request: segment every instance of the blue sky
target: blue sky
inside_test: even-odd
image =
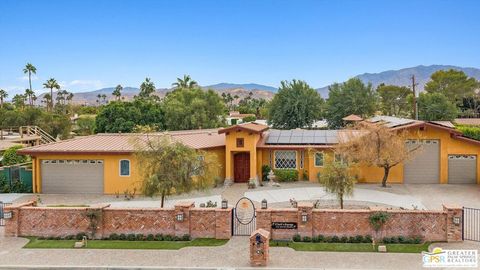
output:
[[[447,64],[480,68],[480,1],[392,1],[328,1],[206,0],[201,1],[93,0],[64,1],[46,0],[0,0],[0,87],[12,93],[24,90],[29,85],[22,72],[23,66],[29,61],[39,69],[33,84],[37,92],[42,92],[41,85],[47,78],[54,77],[68,90],[75,91],[91,90],[121,84],[125,86],[138,86],[145,77],[151,77],[158,87],[167,87],[178,77],[188,73],[203,86],[221,82],[244,83],[254,82],[278,87],[280,81],[295,78],[306,80],[312,87],[322,87],[333,82],[340,82],[363,72],[378,72],[424,64]]]

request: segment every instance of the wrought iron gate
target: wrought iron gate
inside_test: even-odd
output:
[[[480,241],[480,209],[475,208],[463,207],[463,217],[462,236],[463,240],[465,240]]]
[[[235,207],[232,212],[232,234],[236,236],[250,236],[252,232],[256,230],[256,216],[255,207],[253,203],[249,198],[243,197],[237,202]]]
[[[0,226],[5,226],[4,215],[4,206],[7,206],[12,204],[10,203],[4,203],[0,201]]]

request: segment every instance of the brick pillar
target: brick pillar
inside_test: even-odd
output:
[[[218,239],[230,239],[232,235],[232,208],[228,208],[226,209],[216,209],[215,212],[215,223],[216,221],[215,228],[215,238]]]
[[[258,229],[252,233],[249,239],[250,247],[250,260],[251,266],[257,267],[260,266],[267,266],[269,258],[269,247],[270,233],[267,231],[262,229]]]
[[[20,236],[20,226],[21,226],[20,222],[21,208],[25,206],[36,206],[36,202],[34,201],[31,201],[17,205],[7,206],[4,208],[4,212],[12,212],[12,218],[8,219],[5,219],[5,228],[4,235],[6,236],[10,236],[15,237]]]
[[[271,210],[269,209],[256,209],[256,229],[261,229],[271,232],[272,221],[271,216]]]
[[[443,209],[447,214],[447,223],[446,221],[447,227],[446,229],[447,233],[447,242],[451,242],[462,241],[462,228],[463,222],[462,217],[463,219],[462,211],[463,211],[462,207],[461,207],[457,205],[443,205]]]
[[[297,207],[298,209],[298,234],[304,237],[304,236],[313,237],[313,203],[305,202],[300,202]],[[303,221],[303,216],[306,215],[307,221]]]
[[[180,237],[186,234],[191,234],[190,231],[190,211],[194,206],[194,202],[178,202],[174,207],[175,211],[174,215],[175,229],[175,235]],[[177,220],[177,215],[182,215],[183,213],[183,220],[181,221]]]

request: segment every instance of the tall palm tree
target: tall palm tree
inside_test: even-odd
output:
[[[60,85],[58,83],[54,78],[50,78],[43,84],[44,88],[49,88],[50,90],[50,102],[49,107],[50,105],[50,110],[53,111],[53,89],[59,90],[60,89]]]
[[[8,97],[8,93],[3,89],[0,89],[0,107],[4,108],[3,107],[4,99]]]
[[[193,81],[189,75],[184,75],[183,78],[177,78],[177,82],[173,83],[172,86],[177,89],[181,88],[186,89],[191,89],[197,87],[198,87],[198,83],[194,80]]]
[[[27,63],[24,69],[23,70],[24,74],[27,74],[28,72],[30,91],[33,91],[32,86],[31,80],[31,76],[32,74],[36,74],[37,68],[30,63]]]
[[[106,100],[107,97],[106,94],[102,94],[101,97],[103,99],[103,103],[106,104],[107,103]]]
[[[116,97],[116,98],[118,102],[121,98],[121,92],[123,89],[123,88],[120,84],[116,86],[114,92],[113,90],[112,95]]]

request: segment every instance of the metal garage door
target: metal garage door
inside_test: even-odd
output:
[[[414,147],[419,144],[423,144],[422,147],[413,159],[405,163],[404,170],[404,183],[415,183],[419,184],[428,183],[440,183],[440,140],[410,140],[406,142],[408,147]]]
[[[448,183],[455,184],[472,184],[476,183],[477,163],[477,157],[474,155],[449,155],[448,160]]]
[[[42,193],[62,194],[63,193],[88,193],[99,194],[103,193],[103,182],[104,167],[103,160],[42,160],[41,169],[42,189]]]

